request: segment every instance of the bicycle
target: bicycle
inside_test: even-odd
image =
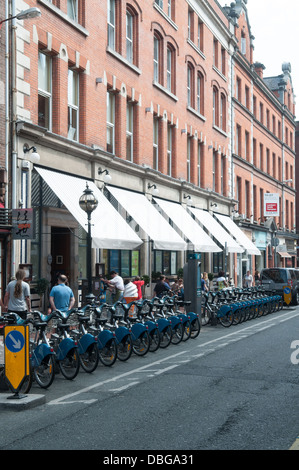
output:
[[[147,325],[140,322],[137,316],[128,315],[133,303],[125,304],[119,301],[114,304],[116,309],[118,308],[122,309],[123,313],[123,318],[127,325],[131,333],[132,339],[132,345],[133,351],[136,355],[143,356],[149,351],[150,345],[150,339]]]
[[[80,360],[77,342],[70,336],[69,332],[70,324],[66,322],[67,318],[61,311],[57,310],[48,316],[49,321],[54,318],[59,320],[57,323],[57,333],[52,333],[50,339],[50,343],[53,347],[56,355],[56,361],[58,364],[60,371],[65,378],[69,380],[73,380],[78,375],[80,366]]]
[[[108,323],[108,304],[104,303],[98,306],[95,304],[86,307],[91,313],[92,324],[90,325],[89,329],[96,337],[99,354],[99,358],[104,366],[112,366],[115,362],[117,358],[117,342],[115,332],[110,330],[109,327],[112,328],[114,326]]]

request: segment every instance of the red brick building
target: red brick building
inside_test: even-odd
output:
[[[210,272],[226,269],[236,282],[241,282],[242,270],[260,268],[274,262],[273,240],[281,235],[281,242],[293,241],[295,202],[294,183],[282,182],[294,178],[294,107],[289,66],[284,66],[283,75],[269,79],[262,78],[262,66],[253,63],[253,47],[246,2],[238,1],[234,7],[221,8],[217,1],[179,0],[113,0],[98,2],[83,0],[27,0],[28,7],[38,7],[42,14],[40,18],[17,23],[16,60],[16,138],[17,152],[15,200],[9,199],[10,208],[35,207],[35,229],[34,239],[15,242],[12,269],[20,263],[32,264],[33,278],[46,277],[53,280],[57,271],[66,271],[73,287],[86,276],[85,255],[86,245],[85,224],[77,213],[75,185],[80,180],[94,182],[132,228],[130,243],[113,240],[113,228],[104,244],[99,227],[94,238],[100,240],[93,252],[93,267],[107,272],[114,268],[124,276],[149,274],[153,271],[173,276],[185,263],[188,250],[202,251],[202,270]],[[211,238],[200,246],[159,207],[159,198],[185,208],[189,201],[191,208],[228,218],[238,213],[235,226],[240,222],[248,240],[223,238],[197,215],[197,223]],[[153,201],[167,221],[172,220],[166,240],[146,227],[146,205],[133,217],[134,208],[126,206],[124,198],[116,199],[112,188],[126,190],[139,196],[152,200],[153,188],[160,191]],[[265,221],[262,206],[265,192],[278,193],[281,200],[281,217]],[[23,146],[36,147],[41,160],[33,166]],[[103,227],[110,222],[96,214],[95,226]],[[112,179],[104,188],[103,177],[108,171]],[[56,176],[64,181],[57,190],[55,184]],[[151,228],[157,228],[159,221],[153,220]],[[16,1],[17,12],[24,3]],[[139,241],[132,250],[136,234]]]

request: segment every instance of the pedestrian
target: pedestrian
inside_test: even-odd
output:
[[[67,278],[64,274],[60,274],[57,280],[57,284],[51,290],[49,298],[50,304],[52,311],[60,310],[62,312],[66,312],[74,306],[75,302],[75,298],[72,289],[67,285]]]
[[[228,286],[228,284],[224,276],[225,275],[224,271],[219,271],[217,280],[216,280],[218,288],[218,290],[221,290]]]
[[[248,288],[253,286],[253,277],[249,270],[248,270],[245,276],[244,277],[244,287]]]
[[[203,273],[201,276],[201,288],[202,292],[208,292],[209,289],[208,288],[205,275],[208,273]]]
[[[254,281],[255,279],[255,284],[256,286],[260,285],[260,280],[261,280],[259,271],[257,269],[255,272]]]
[[[28,283],[24,282],[26,275],[25,270],[19,269],[16,273],[15,279],[9,282],[7,286],[5,295],[4,300],[4,309],[7,309],[8,312],[13,312],[18,314],[24,321],[27,317],[27,313],[31,312],[30,287]]]
[[[134,279],[133,284],[137,286],[138,296],[138,300],[142,299],[142,290],[141,288],[144,284],[145,283],[143,279],[142,281],[139,276],[136,276]]]
[[[184,291],[183,278],[182,280],[180,277],[178,285],[179,284],[178,296],[179,300],[180,300],[184,301]]]
[[[154,290],[154,295],[160,298],[164,295],[167,294],[168,291],[170,291],[170,287],[166,281],[166,277],[163,275],[161,275],[159,280],[156,284]]]
[[[105,281],[110,288],[113,289],[112,298],[114,303],[122,299],[124,290],[124,282],[122,277],[118,275],[119,274],[115,271],[111,271],[110,274],[111,278],[109,281]]]

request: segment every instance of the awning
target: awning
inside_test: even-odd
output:
[[[107,187],[107,188],[120,204],[130,215],[135,221],[140,226],[153,242],[153,249],[164,250],[184,251],[188,247],[186,243],[177,233],[157,210],[153,206],[147,198],[142,194],[130,191],[112,187]]]
[[[217,218],[223,225],[226,229],[236,240],[247,252],[250,255],[261,255],[261,253],[259,249],[255,246],[243,232],[233,221],[230,217],[214,213]]]
[[[154,199],[165,213],[173,222],[184,235],[190,241],[193,246],[193,250],[197,252],[220,252],[222,251],[217,245],[199,225],[192,217],[180,204],[167,201],[158,198],[154,198]]]
[[[287,252],[281,251],[277,251],[278,254],[283,258],[292,258],[292,256]]]
[[[118,249],[133,249],[143,243],[141,240],[92,181],[88,181],[88,185],[98,200],[98,207],[92,212],[91,219],[92,226],[91,228],[92,242],[93,248]],[[36,167],[35,168],[49,186],[81,226],[87,231],[87,215],[79,206],[79,199],[86,187],[86,179],[84,179],[58,172]]]
[[[199,221],[214,237],[224,248],[227,244],[227,249],[229,253],[243,253],[244,250],[229,234],[216,220],[209,212],[195,208],[189,207],[189,209],[195,216]]]

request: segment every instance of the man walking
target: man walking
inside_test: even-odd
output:
[[[66,312],[72,308],[75,304],[75,300],[73,292],[71,288],[66,285],[67,277],[64,275],[60,274],[58,278],[58,284],[51,289],[49,300],[51,305],[52,311],[59,310],[63,312]]]

